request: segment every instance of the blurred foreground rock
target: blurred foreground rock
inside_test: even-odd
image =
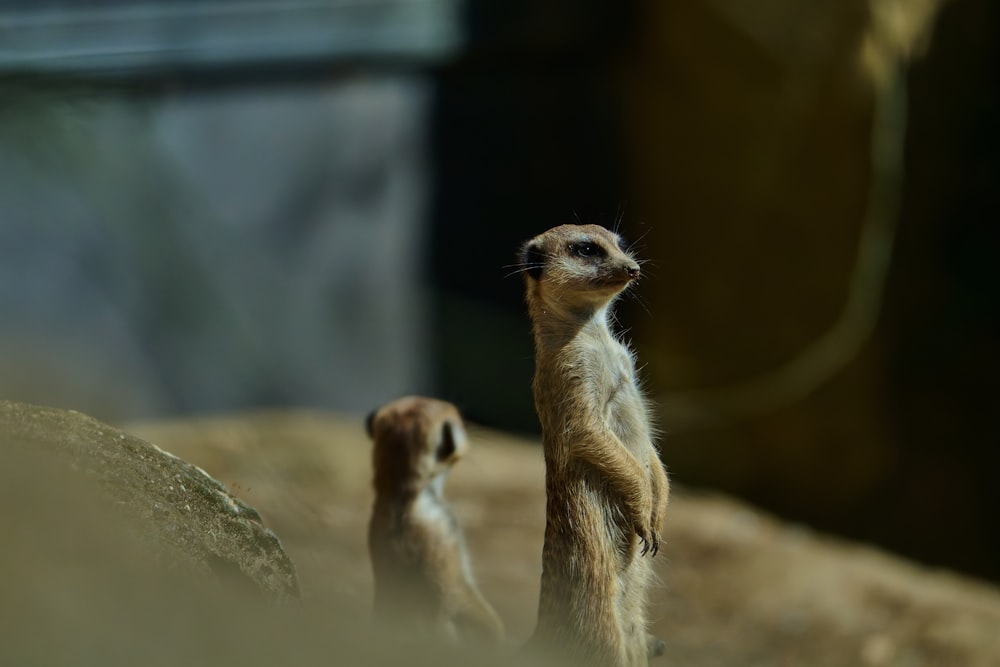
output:
[[[180,568],[237,582],[276,600],[298,597],[298,584],[294,567],[274,534],[262,525],[259,514],[251,507],[228,493],[223,485],[198,468],[135,437],[77,412],[5,401],[0,403],[0,443],[6,446],[0,453],[7,460],[4,466],[10,469],[17,446],[35,456],[51,454],[52,460],[95,482],[112,502],[107,511],[134,519],[149,546],[150,557],[166,570]]]
[[[455,654],[419,644],[405,648],[366,632],[372,578],[364,542],[371,501],[369,447],[359,419],[312,412],[283,411],[131,425],[128,430],[209,471],[245,502],[257,507],[296,565],[302,588],[302,605],[269,605],[243,587],[205,586],[205,578],[150,565],[150,546],[127,509],[90,501],[99,496],[77,453],[77,471],[53,465],[41,448],[10,447],[0,471],[1,522],[6,544],[0,555],[0,664],[51,664],[229,664],[505,664],[509,656]],[[863,546],[837,541],[776,520],[731,499],[679,490],[673,498],[664,551],[656,559],[663,585],[655,594],[653,630],[667,641],[667,659],[653,664],[698,666],[986,666],[1000,664],[1000,593],[986,584],[923,568]],[[530,635],[534,622],[544,521],[542,451],[530,441],[473,429],[472,451],[451,476],[447,493],[465,527],[481,587],[503,617],[515,643]],[[73,453],[86,435],[102,429],[111,443],[125,434],[78,415],[4,404],[4,445],[14,430],[21,441],[41,443],[28,415],[64,416],[62,443]],[[142,504],[143,487],[137,486],[129,504]],[[114,485],[114,475],[102,475],[101,486]],[[147,493],[161,479],[153,470]]]

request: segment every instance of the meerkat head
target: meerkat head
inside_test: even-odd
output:
[[[639,264],[629,253],[620,236],[605,228],[595,225],[563,225],[551,229],[525,243],[520,251],[520,263],[525,277],[529,302],[538,302],[558,311],[560,306],[574,310],[599,308],[607,304],[641,274]]]
[[[462,419],[456,407],[450,403],[430,398],[411,396],[393,401],[373,411],[366,419],[366,431],[375,444],[373,457],[376,492],[392,493],[408,489],[418,491],[447,470],[464,455],[469,447]]]

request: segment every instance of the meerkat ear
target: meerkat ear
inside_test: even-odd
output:
[[[520,255],[521,266],[526,273],[536,280],[540,278],[546,258],[539,244],[530,242],[523,245]]]
[[[445,421],[442,426],[441,436],[441,440],[437,447],[435,454],[436,459],[441,462],[448,460],[456,452],[456,446],[451,422]]]
[[[377,410],[372,410],[365,419],[365,429],[367,434],[370,438],[374,439],[373,432],[374,421]]]

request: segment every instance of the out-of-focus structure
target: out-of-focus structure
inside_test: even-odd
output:
[[[461,35],[457,3],[448,1],[142,2],[111,0],[100,2],[5,3],[0,10],[0,75],[4,75],[0,168],[0,371],[5,395],[118,417],[226,409],[259,404],[313,403],[363,411],[387,396],[427,386],[425,287],[419,283],[422,239],[426,236],[430,162],[426,129],[431,101],[429,73],[416,71],[455,52]]]

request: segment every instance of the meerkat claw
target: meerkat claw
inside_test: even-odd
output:
[[[642,533],[639,533],[639,538],[642,544],[639,555],[643,556],[647,554],[651,548],[650,540],[647,536]]]

